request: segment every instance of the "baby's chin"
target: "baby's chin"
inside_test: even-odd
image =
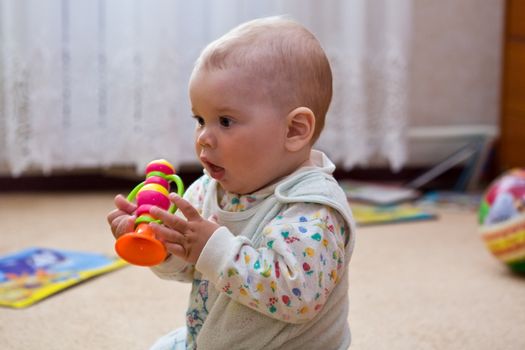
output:
[[[252,194],[270,185],[276,181],[256,183],[242,183],[238,182],[232,183],[225,177],[224,179],[218,182],[224,191],[235,194],[240,195],[247,195]]]
[[[220,181],[218,181],[219,184],[223,190],[229,193],[231,193],[239,195],[247,195],[253,193],[253,191],[247,190],[245,190],[237,186],[228,186],[228,184],[226,184]]]

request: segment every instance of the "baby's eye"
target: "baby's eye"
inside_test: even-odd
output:
[[[233,122],[232,121],[229,117],[221,116],[223,117],[219,117],[219,122],[221,126],[228,128],[232,125]]]
[[[203,126],[204,124],[204,119],[200,116],[193,116],[193,118],[198,122],[196,123],[200,126]]]

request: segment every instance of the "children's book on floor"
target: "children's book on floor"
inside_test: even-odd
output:
[[[370,205],[361,203],[349,202],[350,206],[352,210],[357,226],[365,226],[403,222],[429,220],[437,218],[437,215],[431,211],[409,203],[393,205]]]
[[[16,308],[23,308],[74,285],[91,278],[127,265],[122,259],[89,252],[70,251],[58,249],[39,248],[37,247],[24,250],[0,257],[0,306],[4,306]]]
[[[437,216],[433,211],[414,205],[414,200],[421,196],[421,192],[411,188],[386,184],[364,182],[349,180],[344,180],[339,182],[347,197],[356,222],[358,226],[364,226],[402,222],[426,220],[435,219]]]

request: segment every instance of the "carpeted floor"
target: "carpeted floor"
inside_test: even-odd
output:
[[[352,349],[376,350],[473,349],[525,349],[525,279],[511,274],[486,251],[478,236],[475,212],[440,212],[439,220],[359,228],[355,253],[350,264],[351,304],[349,319],[353,335]],[[189,285],[159,280],[146,268],[130,266],[83,283],[25,309],[0,308],[0,349],[51,349],[55,350],[90,349],[135,350],[148,348],[157,337],[183,324]],[[35,246],[50,247],[113,254],[113,240],[105,221],[105,215],[112,207],[113,193],[76,194],[0,194],[0,255]]]

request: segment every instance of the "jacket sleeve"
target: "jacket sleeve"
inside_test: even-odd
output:
[[[291,205],[264,228],[263,232],[264,236],[262,245],[256,249],[246,237],[235,236],[225,227],[219,228],[212,236],[206,245],[195,267],[213,282],[222,291],[236,301],[271,317],[290,323],[300,323],[309,321],[320,311],[338,281],[344,267],[345,251],[345,225],[343,219],[336,211],[322,205],[301,203]]]

